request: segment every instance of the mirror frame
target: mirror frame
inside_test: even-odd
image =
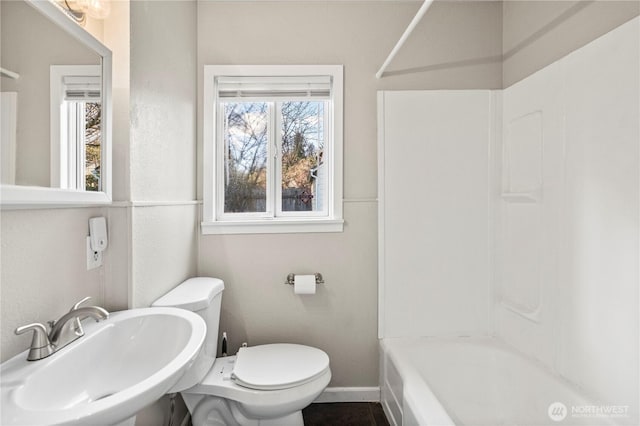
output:
[[[67,189],[1,184],[0,189],[0,205],[1,209],[66,207],[107,205],[112,203],[112,76],[112,52],[92,35],[72,20],[69,16],[50,0],[24,0],[31,6],[41,13],[62,29],[94,51],[102,58],[102,142],[101,167],[102,191],[98,192],[71,190]]]

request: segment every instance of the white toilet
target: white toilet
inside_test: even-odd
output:
[[[325,389],[331,378],[328,355],[320,349],[296,344],[270,344],[241,348],[235,356],[216,358],[222,293],[225,285],[221,279],[200,277],[187,280],[153,303],[154,307],[176,307],[192,311],[200,315],[207,323],[207,332],[202,351],[187,372],[169,392],[181,392],[191,415],[193,426],[251,425],[256,426],[303,426],[301,410],[308,405]]]

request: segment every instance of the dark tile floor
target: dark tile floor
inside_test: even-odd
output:
[[[390,426],[381,407],[380,403],[352,402],[345,403],[320,403],[312,404],[303,410],[304,426]]]

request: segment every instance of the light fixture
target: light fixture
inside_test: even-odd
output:
[[[111,7],[109,0],[87,0],[88,6],[87,14],[91,17],[95,19],[100,19],[100,20],[104,19],[108,17],[110,13]]]
[[[69,16],[82,26],[86,23],[86,19],[87,15],[92,18],[101,20],[107,18],[110,12],[111,8],[109,0],[57,0],[56,2],[67,14]]]

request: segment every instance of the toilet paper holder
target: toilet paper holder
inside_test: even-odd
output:
[[[297,275],[293,273],[289,273],[287,276],[285,284],[292,285],[294,285],[295,279],[295,275]],[[324,284],[324,280],[322,274],[318,273],[315,273],[315,283],[318,284]]]

